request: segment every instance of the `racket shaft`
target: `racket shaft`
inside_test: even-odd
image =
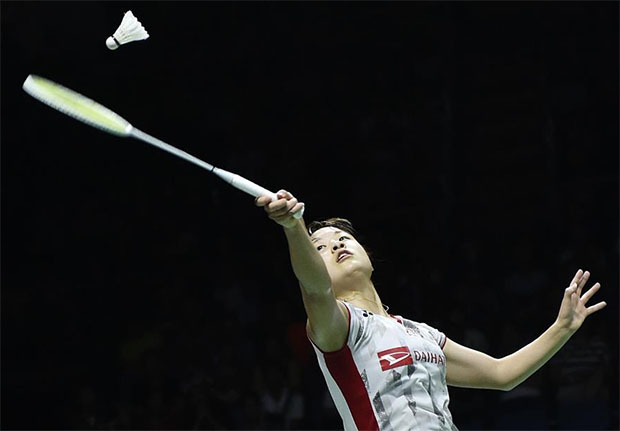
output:
[[[264,196],[269,196],[273,201],[277,200],[276,194],[241,176],[216,167],[197,158],[188,153],[166,143],[150,135],[130,126],[129,135],[159,148],[188,161],[213,173],[231,185],[238,189],[255,197]],[[298,219],[302,217],[306,207],[303,207],[295,213],[294,217]]]
[[[135,128],[132,128],[129,135],[159,148],[172,154],[184,159],[209,171],[213,171],[214,166],[199,159],[184,151],[183,151],[164,142]]]

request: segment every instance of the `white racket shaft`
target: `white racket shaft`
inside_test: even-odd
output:
[[[216,167],[195,157],[190,154],[164,142],[133,127],[129,131],[129,135],[135,138],[143,141],[195,164],[213,173],[234,187],[257,198],[261,196],[269,196],[274,201],[278,199],[276,194],[253,182],[239,175]],[[302,217],[304,212],[305,207],[303,207],[294,214],[294,217],[298,219]]]

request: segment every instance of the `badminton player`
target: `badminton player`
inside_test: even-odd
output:
[[[288,192],[280,190],[275,201],[265,195],[257,198],[256,205],[264,208],[270,218],[283,227],[288,243],[293,270],[298,280],[307,317],[307,334],[313,345],[328,388],[343,422],[344,430],[457,430],[448,407],[449,403],[448,386],[510,390],[525,380],[550,359],[567,341],[589,315],[605,307],[605,301],[588,307],[587,303],[600,287],[599,282],[581,294],[590,274],[579,269],[564,292],[556,321],[538,338],[515,353],[499,359],[458,344],[436,329],[425,324],[387,313],[372,282],[373,265],[365,250],[357,240],[351,224],[343,218],[310,223],[307,230],[303,220],[292,217],[303,206]]]

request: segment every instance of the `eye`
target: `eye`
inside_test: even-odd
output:
[[[319,245],[317,248],[318,251],[321,251],[322,248],[327,246],[323,245]]]
[[[339,241],[343,241],[345,239],[350,239],[350,238],[346,236],[343,236],[339,238]]]

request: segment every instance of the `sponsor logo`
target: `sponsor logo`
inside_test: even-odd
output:
[[[440,354],[430,352],[413,350],[413,354],[415,361],[432,363],[441,365],[445,365],[445,357]]]
[[[413,358],[407,346],[403,346],[385,350],[377,353],[379,360],[383,372],[384,371],[398,367],[413,364]]]

